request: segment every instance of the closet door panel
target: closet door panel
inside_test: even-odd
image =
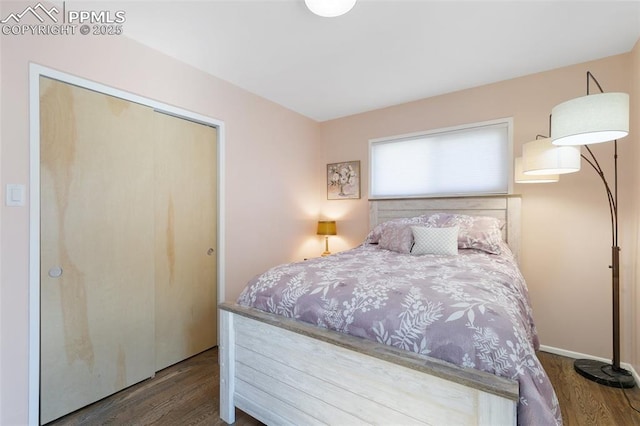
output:
[[[149,136],[154,114],[150,108],[46,78],[40,78],[41,150],[41,422],[45,423],[104,397],[153,375],[154,341],[154,213],[153,181],[154,177],[154,156]]]
[[[156,178],[156,370],[159,370],[212,347],[217,344],[216,303],[217,288],[216,283],[216,168],[217,136],[214,128],[157,112],[155,119]]]

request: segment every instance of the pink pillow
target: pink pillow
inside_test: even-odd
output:
[[[381,236],[383,232],[386,228],[398,229],[395,225],[408,225],[425,223],[431,215],[424,215],[408,218],[402,218],[394,219],[387,221],[381,223],[375,226],[370,232],[365,240],[365,244],[378,244],[380,240]]]
[[[483,216],[475,216],[447,213],[433,213],[415,217],[395,219],[378,224],[369,234],[365,240],[365,244],[380,244],[381,248],[385,248],[403,253],[409,253],[413,244],[413,237],[410,226],[417,225],[432,227],[459,227],[458,248],[463,249],[478,249],[493,254],[502,254],[504,246],[502,236],[503,221],[493,217]],[[382,242],[381,239],[383,234],[387,234]]]
[[[378,243],[380,248],[406,254],[410,253],[414,240],[411,226],[408,224],[392,222],[385,227],[383,229]]]
[[[438,227],[444,227],[459,226],[458,247],[462,249],[468,248],[481,250],[493,254],[501,254],[503,250],[502,228],[504,227],[504,222],[494,217],[482,216],[473,216],[458,214],[441,213],[430,216],[427,225]]]

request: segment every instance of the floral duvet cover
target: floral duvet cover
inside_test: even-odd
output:
[[[509,249],[505,246],[500,256],[473,249],[460,250],[458,256],[412,255],[382,249],[372,244],[365,244],[357,248],[330,256],[275,267],[251,280],[238,299],[239,304],[284,316],[443,360],[460,366],[474,368],[519,381],[520,397],[518,408],[518,423],[522,425],[562,425],[559,405],[551,384],[535,353],[539,345],[525,282]]]

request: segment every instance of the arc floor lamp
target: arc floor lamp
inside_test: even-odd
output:
[[[523,145],[522,176],[534,176],[544,174],[559,174],[578,171],[580,158],[584,159],[599,176],[604,186],[609,206],[611,223],[612,243],[611,254],[613,319],[613,356],[611,364],[588,359],[579,359],[574,362],[574,367],[577,372],[588,379],[607,386],[631,388],[635,383],[632,375],[620,366],[620,269],[618,237],[618,159],[617,140],[628,135],[629,129],[629,95],[625,93],[605,93],[599,83],[591,73],[587,71],[587,95],[561,103],[552,109],[550,127],[550,139],[538,140]],[[614,143],[613,151],[614,174],[612,184],[608,181],[602,168],[595,155],[588,145],[610,141]],[[590,83],[591,79],[598,86],[599,94],[590,95]],[[580,152],[579,146],[584,146],[586,154]],[[578,161],[577,169],[575,165],[576,157]]]

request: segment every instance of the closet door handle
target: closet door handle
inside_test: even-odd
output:
[[[215,252],[216,251],[212,248],[209,248],[207,251],[207,255],[210,256],[214,254]]]
[[[53,266],[55,267],[51,267],[48,272],[49,277],[54,278],[59,278],[63,273],[63,268],[60,266]]]

